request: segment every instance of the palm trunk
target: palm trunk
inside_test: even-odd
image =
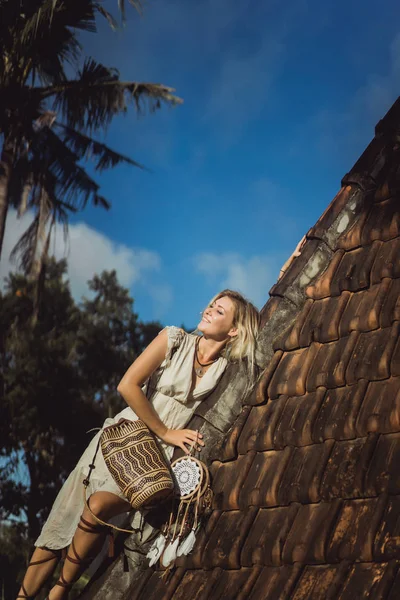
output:
[[[5,143],[0,158],[0,260],[1,258],[2,250],[5,232],[6,221],[9,207],[9,185],[11,177],[13,160],[12,159],[13,155],[12,151],[7,151]]]

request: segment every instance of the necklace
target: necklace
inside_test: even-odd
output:
[[[200,336],[196,342],[195,349],[195,362],[197,362],[198,366],[195,364],[194,368],[195,372],[198,377],[203,377],[206,372],[207,371],[203,368],[209,366],[214,363],[219,359],[219,355],[216,358],[209,362],[205,363],[201,363],[198,357],[198,351],[200,340]]]

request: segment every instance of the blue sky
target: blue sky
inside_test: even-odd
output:
[[[241,290],[261,308],[280,268],[307,230],[314,224],[339,189],[341,180],[372,138],[375,125],[395,100],[400,90],[400,10],[397,2],[290,0],[285,2],[253,0],[147,0],[142,18],[129,9],[126,30],[114,34],[104,23],[99,23],[99,35],[85,35],[82,40],[89,55],[120,70],[123,79],[158,82],[172,86],[185,103],[139,119],[132,108],[126,117],[116,118],[105,138],[109,145],[145,164],[152,172],[120,167],[101,177],[102,191],[114,204],[110,212],[89,208],[71,222],[70,257],[70,277],[76,296],[84,292],[84,283],[94,271],[116,267],[122,283],[130,288],[138,314],[143,320],[160,319],[163,323],[195,325],[198,313],[213,293],[226,286]],[[53,246],[57,254],[61,253],[61,235]]]

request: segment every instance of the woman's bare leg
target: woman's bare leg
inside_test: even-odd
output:
[[[62,569],[59,581],[52,589],[49,595],[49,600],[64,600],[68,595],[73,583],[77,581],[90,562],[93,560],[101,548],[104,540],[105,530],[95,519],[87,507],[85,507],[81,520],[67,553],[67,556]],[[130,504],[117,496],[109,492],[96,492],[90,497],[89,502],[91,511],[102,520],[107,521],[111,518],[119,514],[131,510]],[[65,587],[59,583],[66,585]]]
[[[44,548],[36,548],[32,556],[19,592],[17,598],[33,598],[52,574],[57,565],[61,555],[61,551]]]

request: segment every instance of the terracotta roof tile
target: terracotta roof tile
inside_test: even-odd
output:
[[[293,505],[289,507],[284,507],[264,509],[259,510],[244,545],[241,554],[241,562],[244,566],[261,565],[273,565],[278,566],[282,564],[282,557],[281,555],[283,544],[288,534],[296,516],[298,509],[298,505]]]
[[[292,566],[274,567],[265,567],[261,572],[247,600],[264,600],[269,599],[290,600],[292,590],[301,570],[301,565],[290,565]]]
[[[358,292],[351,295],[340,321],[339,333],[340,337],[344,337],[352,331],[360,331],[365,332],[378,329],[380,325],[379,320],[383,305],[387,296],[391,281],[385,278],[380,284],[376,284],[367,290]]]
[[[233,459],[237,457],[238,452],[237,448],[239,439],[241,435],[243,429],[248,419],[250,412],[254,409],[249,405],[245,405],[242,410],[241,413],[236,420],[233,426],[224,442],[222,449],[222,453],[219,451],[219,457],[221,461],[228,461]]]
[[[306,566],[297,584],[292,596],[291,600],[336,600],[338,591],[342,586],[343,580],[343,574],[348,571],[348,565],[320,565],[316,566]]]
[[[217,523],[210,536],[202,557],[202,567],[206,569],[217,566],[222,568],[231,569],[236,569],[240,568],[240,552],[249,530],[258,510],[254,508],[250,508],[246,511],[231,511],[223,512],[217,522]]]
[[[284,471],[280,484],[278,492],[278,505],[284,505],[292,503],[290,502],[313,503],[320,501],[320,495],[319,491],[326,464],[330,455],[334,441],[329,440],[322,444],[316,444],[294,449]]]
[[[273,438],[274,448],[282,448],[287,445],[304,446],[313,443],[312,434],[312,430],[316,416],[321,405],[325,392],[325,388],[319,388],[316,392],[308,393],[303,396],[289,398],[282,408],[279,420],[276,425]]]
[[[194,600],[203,600],[209,596],[214,583],[213,573],[209,571],[195,570],[186,570],[178,588],[174,591],[174,600],[186,600],[190,598]],[[164,598],[160,592],[158,598]]]
[[[372,456],[377,440],[374,436],[336,442],[329,458],[321,484],[320,492],[322,500],[329,501],[334,498],[355,498],[364,496],[364,482],[365,474]]]
[[[292,563],[299,562],[311,564],[316,563],[324,563],[326,558],[326,548],[332,528],[334,525],[340,505],[340,501],[334,501],[329,503],[309,504],[300,507],[297,513],[292,527],[283,546],[282,558],[284,563]]]
[[[399,335],[399,325],[396,321],[391,328],[387,328],[360,334],[348,365],[346,372],[346,382],[350,385],[361,379],[369,379],[370,381],[388,378],[391,374],[390,363],[395,345]]]
[[[201,527],[196,536],[196,543],[193,552],[187,556],[178,558],[176,563],[178,567],[183,565],[188,568],[202,568],[203,565],[202,560],[205,547],[221,516],[221,511],[214,509],[210,516],[206,521],[205,526]]]
[[[315,301],[302,326],[298,338],[298,346],[303,347],[308,346],[314,341],[325,343],[339,339],[339,324],[344,310],[351,295],[349,292],[343,292],[340,296],[332,298],[327,298]]]
[[[337,600],[352,600],[365,598],[371,600],[378,600],[386,597],[393,579],[394,573],[394,566],[386,563],[379,563],[375,564],[367,563],[357,563],[352,565],[347,578],[342,589],[337,597]]]
[[[315,421],[312,436],[314,442],[320,442],[332,438],[337,440],[346,439],[350,439],[356,437],[356,420],[359,408],[366,392],[368,380],[361,380],[354,386],[346,386],[329,390],[327,391]]]
[[[281,479],[291,457],[292,451],[289,447],[282,451],[270,451],[257,453],[252,464],[245,481],[240,495],[239,504],[242,509],[248,506],[274,506],[278,505],[278,490]]]
[[[400,238],[396,238],[381,244],[378,250],[371,272],[371,284],[379,283],[382,278],[396,278],[400,277]]]
[[[361,237],[362,239],[362,233],[370,211],[372,208],[372,198],[368,199],[364,198],[363,203],[363,208],[349,229],[340,236],[337,245],[338,248],[346,250],[351,250],[361,246],[362,244]]]
[[[389,327],[395,320],[400,321],[400,278],[398,279],[392,280],[390,288],[384,305],[381,313],[380,320],[380,326],[384,328],[385,327]]]
[[[256,393],[249,396],[246,400],[246,404],[254,405],[263,404],[268,398],[267,392],[268,386],[273,375],[283,355],[283,351],[279,350],[273,353],[273,355],[267,367],[263,373],[260,379],[256,389]]]
[[[393,376],[400,376],[400,337],[397,341],[393,354],[390,371]],[[398,331],[398,327],[399,323],[394,323],[394,332]]]
[[[400,236],[400,219],[399,202],[397,196],[373,205],[370,210],[362,231],[361,240],[362,245],[366,245],[376,240],[385,241]]]
[[[307,297],[315,300],[330,297],[331,295],[331,286],[340,263],[345,253],[344,250],[338,250],[334,253],[333,257],[322,276],[317,279],[315,283],[307,287],[305,291]]]
[[[385,380],[372,382],[369,384],[357,418],[356,429],[358,435],[363,436],[370,432],[387,433],[400,431],[400,377]]]
[[[380,561],[389,560],[393,558],[398,558],[400,549],[400,496],[392,496],[389,497],[385,512],[376,535],[373,552],[374,559]]]
[[[275,400],[271,400],[266,404],[252,408],[250,413],[239,437],[238,444],[238,454],[244,454],[250,450],[262,451],[275,448],[273,440],[276,424],[279,419],[285,405],[288,399],[287,396],[282,396]]]
[[[213,488],[214,496],[213,507],[217,509],[230,510],[239,508],[239,494],[241,490],[244,479],[245,480],[255,455],[255,451],[241,456],[235,461],[221,463],[215,476],[213,482]]]
[[[369,495],[378,495],[384,492],[392,494],[400,493],[400,473],[399,469],[400,459],[400,433],[394,433],[392,434],[384,434],[380,436],[371,461],[366,477],[366,490]]]
[[[358,248],[354,250],[345,253],[335,273],[335,277],[332,281],[330,291],[330,295],[334,296],[338,296],[345,290],[355,292],[367,288],[370,284],[370,276],[372,267],[377,253],[380,246],[380,242],[374,242],[372,245]]]
[[[341,339],[337,341],[325,344],[320,346],[307,377],[306,390],[310,392],[321,386],[328,388],[333,388],[342,386],[346,383],[345,378],[346,368],[352,354],[357,341],[358,333],[354,332],[349,336]]]
[[[302,310],[296,319],[292,328],[289,333],[283,340],[282,349],[288,351],[294,350],[299,348],[300,346],[299,336],[304,323],[314,303],[312,299],[307,299],[304,305]],[[309,344],[304,344],[304,346],[311,345]]]
[[[306,381],[308,372],[314,361],[318,348],[317,344],[313,344],[308,348],[299,350],[284,354],[277,367],[270,383],[268,390],[269,397],[273,399],[278,397],[279,395],[298,396],[304,395],[306,391]]]
[[[375,535],[384,507],[382,499],[374,498],[370,499],[361,499],[347,500],[343,504],[336,522],[332,536],[328,547],[326,556],[327,562],[334,562],[344,560],[351,560],[372,561],[372,548]]]

